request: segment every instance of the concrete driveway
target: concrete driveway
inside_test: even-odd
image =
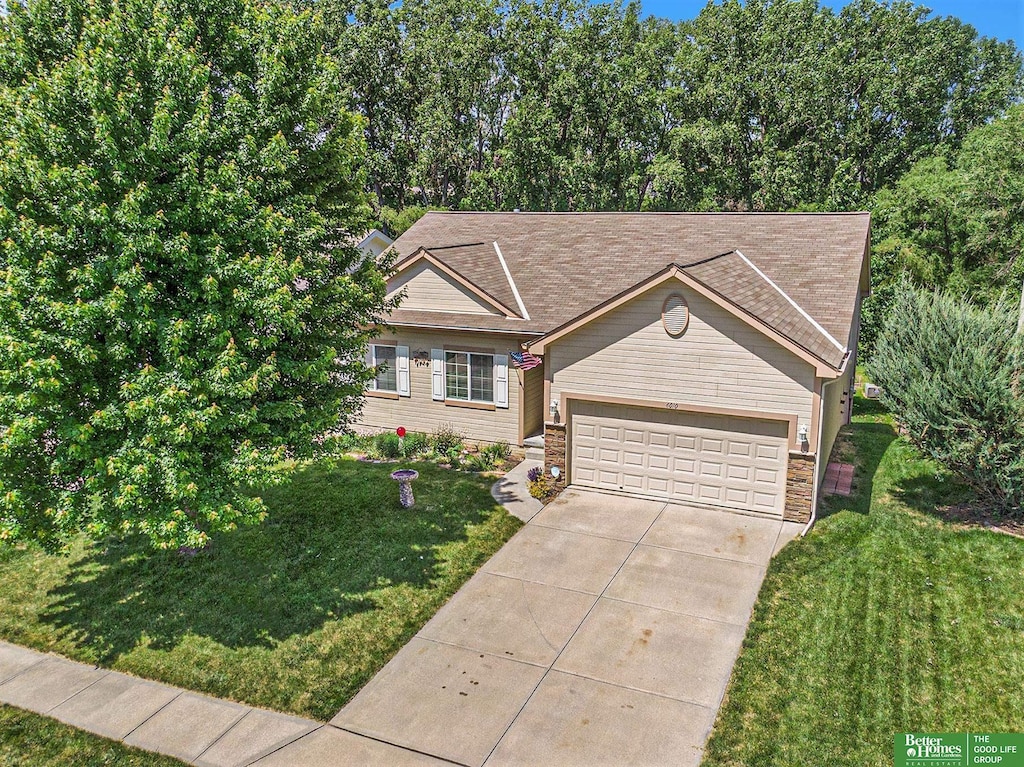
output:
[[[799,525],[711,510],[570,489],[538,514],[498,552],[380,673],[331,721],[338,728],[406,749],[405,754],[428,764],[432,756],[472,767],[506,765],[697,765],[731,673],[769,558],[799,531]]]

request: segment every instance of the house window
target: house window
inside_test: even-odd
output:
[[[373,391],[397,392],[396,346],[372,345],[372,363],[376,370],[376,377],[374,380]]]
[[[446,365],[446,399],[490,403],[494,403],[494,355],[447,351],[445,355]]]

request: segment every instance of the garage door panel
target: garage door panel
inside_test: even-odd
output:
[[[686,500],[696,500],[697,496],[695,483],[677,480],[673,484],[672,493],[673,497]]]
[[[680,450],[696,451],[697,447],[697,440],[695,436],[678,435],[674,435],[673,448]]]
[[[719,439],[702,438],[699,442],[699,452],[719,454],[723,453],[723,441]]]
[[[751,443],[735,439],[730,439],[728,445],[728,453],[730,456],[750,458],[752,447]]]
[[[726,487],[725,490],[725,500],[730,504],[746,507],[751,504],[752,500],[751,496],[752,494],[748,491],[735,488]]]
[[[645,475],[629,472],[622,472],[622,484],[623,488],[636,491],[644,489],[645,485]]]
[[[700,468],[699,473],[702,477],[724,478],[725,474],[724,475],[725,468],[723,464],[717,462],[705,460],[701,460],[699,463]]]
[[[669,492],[670,482],[667,478],[653,477],[648,477],[648,490],[650,490],[652,494],[661,494]]]
[[[726,468],[726,475],[729,480],[742,480],[748,483],[752,478],[752,467],[735,464],[728,464]]]
[[[785,494],[785,464],[788,454],[788,424],[782,422],[603,405],[599,403],[579,403],[573,406],[572,441],[572,481],[581,485],[636,493],[676,500],[715,504],[781,516]]]
[[[670,447],[672,437],[669,433],[651,431],[648,434],[647,444],[652,447]]]
[[[623,451],[622,458],[623,465],[629,467],[643,467],[645,463],[644,458],[645,458],[644,453],[628,451]]]
[[[666,455],[654,454],[648,455],[648,468],[655,470],[668,470],[671,462],[671,457]]]
[[[695,472],[697,464],[697,460],[690,458],[674,458],[671,463],[675,471],[680,473],[691,474]]]

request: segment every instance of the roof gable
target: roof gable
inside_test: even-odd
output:
[[[681,283],[706,298],[746,324],[760,332],[814,367],[819,375],[830,376],[841,366],[846,353],[830,345],[834,354],[826,360],[797,343],[733,301],[688,273],[686,267],[672,264],[615,297],[529,343],[529,348],[542,355],[546,346],[571,334],[580,328],[638,298],[660,284],[673,281]]]
[[[429,310],[460,314],[480,314],[505,316],[508,312],[496,302],[481,293],[457,274],[453,273],[442,264],[437,264],[431,259],[419,259],[391,277],[388,283],[388,298],[402,293],[402,306],[412,310]]]

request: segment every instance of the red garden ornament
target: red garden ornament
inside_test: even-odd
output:
[[[398,437],[402,438],[407,435],[405,434],[407,433],[405,427],[401,426],[400,426],[396,429],[396,433]]]

